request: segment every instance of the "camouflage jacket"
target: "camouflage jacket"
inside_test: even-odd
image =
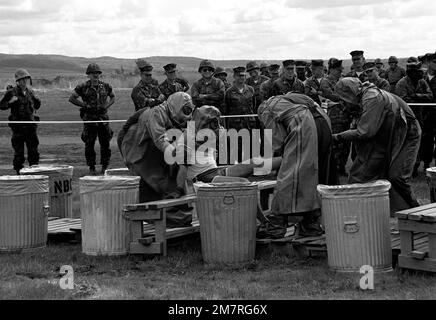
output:
[[[11,114],[9,118],[10,121],[34,121],[34,111],[40,108],[41,104],[40,100],[31,89],[27,89],[24,93],[20,87],[16,86],[6,92],[4,96],[0,102],[0,110],[4,110],[11,109]],[[14,96],[18,98],[18,100],[9,105],[9,102]]]
[[[427,83],[429,85],[431,92],[432,90],[433,98],[433,102],[436,102],[436,76],[435,74],[431,80],[430,79],[430,78],[428,74],[424,77],[424,79]]]
[[[306,80],[304,84],[305,86],[305,94],[311,98],[320,105],[321,105],[321,102],[318,94],[313,94],[311,93],[312,89],[313,89],[318,92],[322,91],[321,90],[321,83],[323,79],[322,77],[320,81],[313,76]]]
[[[225,97],[225,115],[239,115],[254,114],[254,98],[255,92],[253,87],[245,85],[241,93],[235,86],[230,87],[226,92]],[[238,130],[244,128],[254,128],[256,124],[255,118],[231,118],[227,120],[227,125],[228,129],[233,128]]]
[[[275,80],[278,80],[276,79],[269,79],[261,84],[260,89],[260,96],[261,102],[262,102],[269,99],[269,98],[273,96],[273,85]]]
[[[183,78],[176,78],[176,80],[175,81],[182,85],[182,91],[185,92],[189,91],[190,87],[189,83],[188,82],[188,81]]]
[[[249,86],[253,87],[254,91],[254,111],[257,112],[257,108],[258,108],[262,101],[260,93],[260,88],[262,84],[263,83],[271,79],[267,77],[260,74],[257,80],[254,79],[254,77],[250,77],[246,79],[246,84]]]
[[[111,86],[107,83],[99,81],[97,86],[92,86],[91,82],[90,80],[86,82],[78,85],[74,90],[81,98],[83,102],[90,106],[92,108],[81,108],[80,115],[83,120],[93,121],[94,120],[108,120],[107,110],[105,106],[109,97],[113,94],[113,90]]]
[[[379,74],[379,77],[383,78],[381,79],[386,79],[386,70],[384,69],[380,69],[378,70]]]
[[[412,83],[410,78],[406,76],[401,79],[396,85],[395,94],[402,98],[405,102],[412,103],[428,103],[432,101],[433,95],[431,90],[427,82],[423,79],[419,80],[416,86]]]
[[[370,82],[377,86],[379,89],[384,90],[388,92],[390,92],[391,88],[388,81],[387,80],[380,77],[378,77],[378,78],[375,82],[369,81]]]
[[[323,97],[330,100],[334,102],[339,102],[340,100],[339,96],[334,92],[334,88],[338,80],[331,76],[332,75],[327,75],[329,76],[323,78],[320,83],[320,88]]]
[[[280,78],[275,81],[274,82],[272,91],[272,95],[274,96],[279,95],[283,95],[289,92],[293,92],[300,93],[304,94],[305,92],[304,84],[295,76],[292,82],[286,79],[282,76]]]
[[[213,77],[207,82],[202,78],[197,81],[192,85],[191,92],[191,96],[194,103],[196,107],[200,107],[204,105],[209,105],[217,107],[220,111],[224,111],[222,109],[224,99],[225,91],[225,87],[223,82],[219,79]],[[206,98],[200,99],[200,94],[204,95],[208,95]]]
[[[398,82],[400,80],[407,75],[405,69],[402,68],[397,66],[394,70],[391,70],[389,67],[386,71],[385,77],[386,79],[389,83],[391,87],[391,91],[390,92],[394,93],[396,90],[396,85]]]
[[[359,78],[359,79],[362,83],[368,81],[368,79],[365,73],[366,72],[362,72],[359,76],[356,71],[352,70],[354,71],[351,71],[344,76],[347,77],[352,77]]]
[[[159,85],[159,90],[165,97],[167,100],[169,96],[177,92],[184,92],[183,87],[177,80],[173,83],[170,83],[167,78],[166,80]]]
[[[141,80],[136,87],[133,88],[131,95],[131,97],[135,106],[135,111],[145,108],[151,108],[155,106],[160,104],[161,102],[156,99],[162,94],[156,82],[151,83],[153,84],[146,84]]]

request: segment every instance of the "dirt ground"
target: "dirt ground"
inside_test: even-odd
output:
[[[142,259],[131,257],[110,258],[106,257],[89,257],[82,254],[80,244],[51,244],[46,248],[28,253],[0,255],[0,299],[280,299],[436,299],[436,276],[429,274],[396,271],[375,276],[375,291],[362,291],[359,287],[360,275],[340,274],[329,271],[326,257],[298,259],[286,255],[269,252],[259,252],[254,263],[241,268],[210,266],[202,262],[199,236],[194,236],[170,244],[168,257],[149,257]],[[41,163],[67,164],[74,166],[74,214],[79,217],[78,178],[87,174],[88,170],[85,164],[83,143],[80,139],[81,125],[39,125]],[[43,104],[40,114],[42,120],[79,120],[77,108],[68,104],[69,91],[50,91],[41,94]],[[0,125],[0,175],[13,174],[12,165],[13,152],[10,143],[10,129],[5,125]],[[134,110],[129,91],[115,91],[119,101],[113,107],[110,115],[112,119],[126,119]],[[74,268],[75,286],[73,290],[62,290],[59,286],[59,270],[62,265],[70,265]],[[412,183],[421,205],[429,202],[429,193],[423,172]],[[111,168],[124,167],[114,139],[111,144],[113,152]],[[7,112],[0,112],[0,120],[7,120]],[[117,133],[122,125],[114,125],[113,129]]]

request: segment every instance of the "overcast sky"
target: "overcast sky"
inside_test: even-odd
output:
[[[404,57],[436,51],[436,34],[433,29],[436,18],[436,7],[433,0],[394,0],[390,1],[366,0],[196,0],[0,0],[0,53],[58,54],[89,57],[108,56],[131,58],[160,55],[171,56],[191,56],[214,59],[266,59],[305,58],[309,59],[334,57],[349,58],[349,52],[354,49],[363,49],[367,58],[387,57],[393,55]]]

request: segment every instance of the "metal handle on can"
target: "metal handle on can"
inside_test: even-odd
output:
[[[44,205],[43,210],[45,217],[48,217],[50,213],[50,206],[48,205]]]
[[[234,194],[227,194],[224,196],[223,203],[226,205],[233,205],[235,201],[235,199],[233,195]]]
[[[344,232],[349,233],[357,233],[360,229],[360,227],[357,221],[347,221],[349,222],[344,222]]]

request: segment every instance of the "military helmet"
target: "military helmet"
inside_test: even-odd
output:
[[[379,58],[378,58],[374,60],[374,63],[377,64],[383,64],[382,60]]]
[[[92,73],[97,73],[101,74],[102,73],[101,69],[99,65],[95,63],[90,63],[92,64],[89,64],[87,68],[86,73],[88,75]]]
[[[209,68],[213,69],[214,72],[215,70],[215,68],[213,64],[210,60],[204,60],[200,63],[198,71],[201,72],[202,69],[205,68]]]
[[[262,62],[260,65],[260,69],[269,68],[269,66],[266,62]]]
[[[20,68],[20,69],[17,70],[15,74],[15,81],[17,81],[21,79],[28,78],[32,79],[31,78],[31,76],[29,72],[25,69]]]
[[[223,74],[227,76],[227,73],[224,68],[220,67],[217,67],[215,71],[214,76],[221,75],[219,74]]]
[[[388,63],[397,63],[399,62],[397,57],[393,56],[390,56],[388,60]]]
[[[419,69],[421,66],[421,62],[415,57],[409,57],[407,60],[406,65],[408,69],[411,68],[415,69]]]

